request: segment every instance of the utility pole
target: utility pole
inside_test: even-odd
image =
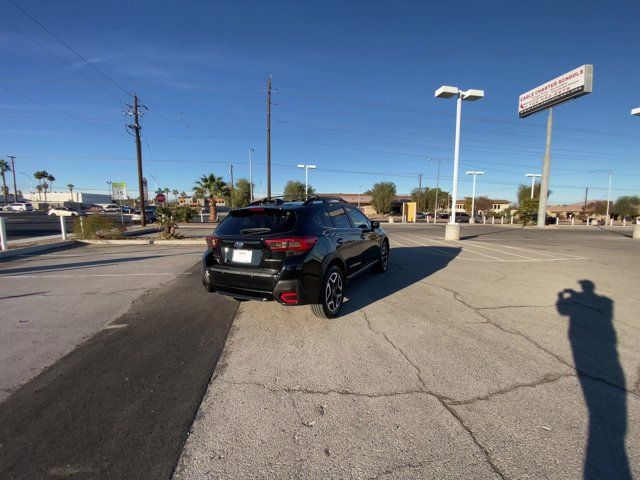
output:
[[[553,108],[550,106],[547,120],[546,139],[545,152],[544,156],[540,190],[538,211],[537,228],[544,228],[547,212],[547,206],[550,170],[550,158],[551,142],[553,118]]]
[[[18,195],[16,179],[15,166],[14,161],[16,157],[11,155],[7,155],[8,159],[9,157],[11,161],[11,167],[13,179],[14,195],[14,202],[18,202]]]
[[[421,210],[422,196],[421,192],[422,186],[422,174],[419,174],[419,180],[418,197],[418,201],[417,210],[419,211],[423,211]]]
[[[607,225],[611,225],[610,213],[611,195],[612,178],[613,172],[614,171],[610,170],[607,172],[609,176],[608,189],[607,205],[606,210],[606,221],[605,226]],[[14,180],[15,178],[15,173],[14,175]]]
[[[230,164],[229,169],[230,176],[231,182],[231,190],[230,188],[231,196],[231,208],[234,208],[234,185],[233,168],[233,164]]]
[[[253,192],[252,170],[252,152],[254,152],[254,148],[249,148],[249,173],[250,193],[250,201],[252,202],[254,201]]]
[[[441,159],[438,159],[437,179],[436,188],[435,206],[434,211],[434,219],[437,218],[437,211],[439,204],[439,187],[440,169]]]
[[[128,128],[134,131],[136,144],[138,181],[140,200],[141,226],[146,226],[146,218],[145,205],[143,181],[142,156],[141,141],[140,135],[141,127],[139,123],[139,109],[138,98],[135,93],[134,96],[133,112],[128,113],[134,116],[134,122],[132,125],[128,125]]]
[[[588,195],[589,187],[586,187],[585,190],[585,196],[584,200],[583,213],[586,214],[587,204],[588,199]]]
[[[271,88],[272,78],[270,74],[267,80],[267,149],[266,155],[267,167],[267,198],[271,198]]]

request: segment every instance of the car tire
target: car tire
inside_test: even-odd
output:
[[[375,267],[375,271],[379,273],[385,273],[388,269],[390,250],[388,241],[384,240],[382,245],[380,255],[378,262]]]
[[[202,280],[204,287],[207,292],[212,293],[216,291],[213,287],[208,269],[204,269],[203,271]]]
[[[335,318],[339,313],[344,301],[344,288],[345,280],[341,269],[337,266],[333,265],[326,271],[321,288],[321,304],[311,304],[311,309],[315,316],[326,319]]]

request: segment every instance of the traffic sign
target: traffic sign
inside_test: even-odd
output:
[[[115,200],[124,200],[128,199],[127,192],[126,182],[112,182],[111,186],[112,188],[112,198]]]
[[[155,196],[155,198],[156,202],[160,203],[164,203],[166,201],[166,197],[164,194],[160,193]]]

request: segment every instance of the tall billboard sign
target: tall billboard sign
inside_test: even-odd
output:
[[[148,200],[148,187],[146,178],[142,178],[143,190],[143,197],[145,202],[149,201]]]
[[[592,92],[593,82],[593,65],[586,64],[560,76],[519,96],[518,111],[518,117],[523,118],[551,107],[579,97]]]

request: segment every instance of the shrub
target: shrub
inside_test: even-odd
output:
[[[112,219],[98,214],[94,214],[83,217],[75,217],[74,220],[73,231],[76,238],[95,239],[113,239],[122,237],[123,227]]]
[[[195,215],[195,211],[187,205],[183,205],[175,208],[175,222],[182,222],[186,223],[190,222],[192,216]]]

